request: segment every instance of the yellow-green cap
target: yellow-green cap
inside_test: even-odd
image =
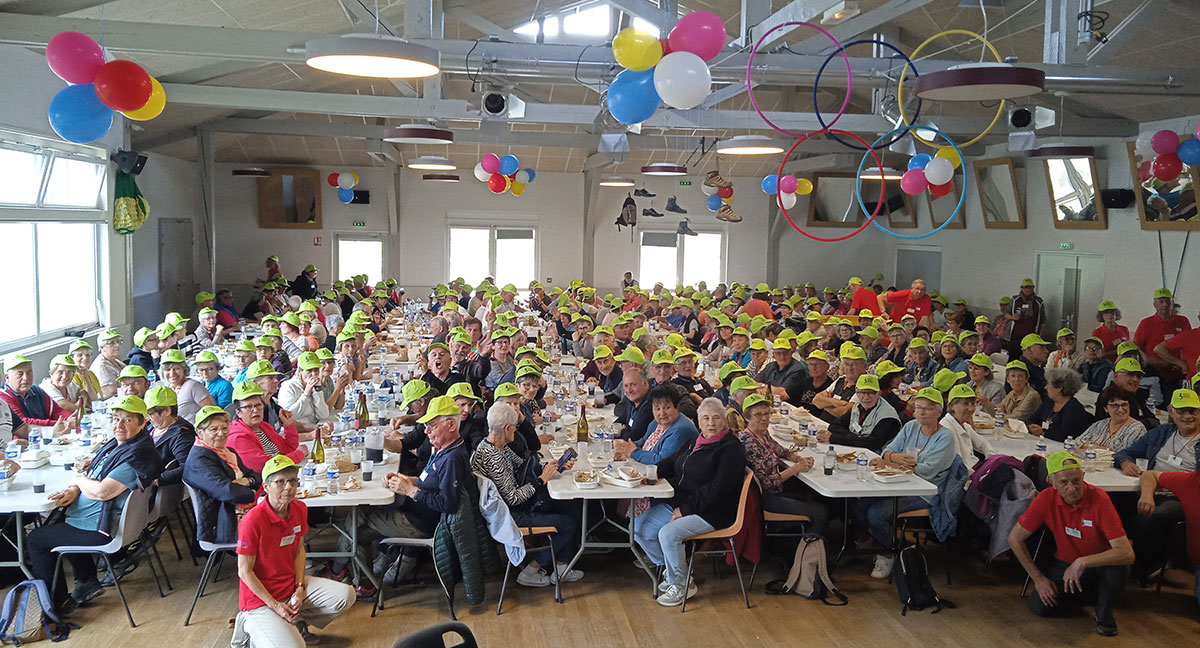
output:
[[[201,408],[197,413],[195,419],[195,427],[199,428],[202,425],[209,419],[215,416],[219,415],[228,417],[228,413],[222,408],[216,405],[208,405]]]
[[[511,382],[505,382],[497,386],[493,393],[494,400],[497,399],[519,396],[520,394],[519,390],[515,384]]]
[[[958,335],[957,340],[961,346],[969,337],[980,337],[980,334],[978,332],[971,330],[964,330]]]
[[[808,360],[812,360],[814,359],[826,362],[829,362],[827,354],[822,350],[817,349],[811,352],[807,357]]]
[[[862,279],[856,276],[853,276],[849,279],[848,284],[855,285],[862,285],[863,282]]]
[[[277,376],[282,374],[275,370],[270,360],[263,359],[254,362],[247,368],[246,376],[250,381],[260,377],[273,375]]]
[[[924,338],[916,337],[910,341],[909,345],[909,349],[928,349],[929,343]]]
[[[664,339],[664,344],[671,347],[682,347],[686,345],[685,337],[678,333],[669,333]]]
[[[114,329],[109,328],[99,334],[97,338],[101,344],[113,339],[119,339],[122,337],[120,333]]]
[[[206,301],[215,299],[215,295],[213,293],[205,291],[201,291],[196,294],[195,299],[195,304],[198,305]]]
[[[151,387],[145,394],[144,402],[147,409],[158,407],[165,407],[176,406],[178,402],[177,395],[175,391],[169,387],[162,385]]]
[[[180,325],[191,320],[190,318],[186,318],[177,312],[170,312],[165,317],[164,321],[171,324],[176,327],[176,329],[180,328]]]
[[[122,396],[116,404],[111,406],[112,410],[122,410],[128,412],[137,414],[145,419],[147,415],[147,407],[142,398],[132,394]]]
[[[756,285],[755,292],[762,293],[769,292],[770,288],[768,284],[764,282],[761,282]]]
[[[297,364],[300,370],[309,370],[320,369],[321,365],[321,361],[314,352],[306,351],[299,355]]]
[[[251,380],[247,380],[236,384],[232,398],[235,402],[258,396],[262,396],[264,393],[261,387]]]
[[[406,382],[402,388],[402,397],[401,408],[406,409],[414,402],[423,397],[430,392],[431,386],[424,380],[417,379]]]
[[[652,364],[673,364],[674,360],[674,356],[673,352],[667,349],[659,349],[652,354]]]
[[[783,344],[790,346],[791,341],[797,339],[795,331],[789,328],[786,328],[778,334],[774,343],[776,347]]]
[[[866,360],[867,358],[865,351],[860,346],[850,343],[844,343],[839,350],[840,355],[843,360],[853,359]]]
[[[1014,360],[1009,362],[1006,366],[1006,370],[1019,370],[1028,373],[1028,366],[1023,361],[1019,360]]]
[[[274,291],[276,288],[276,283],[268,281],[264,284],[262,288],[264,292]]]
[[[904,368],[897,365],[891,361],[886,359],[878,362],[875,367],[875,375],[881,378],[894,373],[904,372]]]
[[[880,391],[880,386],[878,377],[870,374],[861,374],[856,382],[856,390]]]
[[[438,417],[447,416],[458,416],[460,412],[452,397],[443,395],[433,398],[430,402],[425,414],[417,420],[420,423],[427,423]]]
[[[540,378],[542,372],[537,367],[528,365],[523,367],[518,368],[515,374],[515,379],[519,380],[527,376],[534,376]]]
[[[744,336],[748,338],[751,337],[750,331],[742,327],[738,327],[733,331],[732,335],[739,335]]]
[[[914,398],[928,400],[936,403],[940,406],[943,406],[945,402],[942,393],[938,389],[931,387],[925,387],[918,391]]]
[[[931,333],[929,342],[932,344],[937,344],[943,341],[947,337],[944,331],[936,330]]]
[[[198,353],[191,362],[192,366],[203,363],[214,363],[219,364],[219,360],[213,352],[209,350],[205,350]]]
[[[466,398],[480,402],[482,402],[483,399],[476,395],[470,383],[466,382],[460,382],[452,385],[448,388],[446,395],[452,398]]]
[[[901,317],[901,321],[915,321],[916,317],[910,313],[906,314]]]
[[[215,316],[219,313],[215,309],[206,307],[199,310],[198,314],[200,318],[204,318],[210,316]]]
[[[596,345],[593,350],[593,359],[597,360],[613,356],[612,349],[606,345]]]
[[[319,360],[324,361],[331,361],[335,359],[332,351],[327,348],[321,347],[315,352]]]
[[[178,349],[168,349],[167,351],[163,352],[160,358],[160,364],[169,364],[171,363],[182,364],[186,363],[186,358],[183,353],[183,352]]]
[[[506,328],[498,328],[500,329],[493,330],[490,337],[494,341],[503,338],[511,338],[513,333],[510,329]]]
[[[300,323],[299,317],[297,313],[293,312],[288,312],[281,317],[280,321],[287,323],[292,326],[298,328]]]
[[[613,329],[609,326],[600,326],[594,329],[594,334],[597,335],[606,334],[610,336],[614,335]]]
[[[689,349],[684,348],[682,349],[677,349],[674,353],[674,361],[678,364],[681,360],[698,358],[699,354]]]
[[[806,316],[806,320],[813,321],[818,321],[818,322],[822,321],[822,317],[819,312],[815,311],[809,311]]]
[[[1098,305],[1097,311],[1102,312],[1110,310],[1117,310],[1117,306],[1113,301],[1109,300],[1102,300]]]
[[[139,347],[143,347],[148,337],[155,335],[155,331],[147,327],[141,327],[134,333],[133,340],[135,345]]]
[[[737,362],[729,361],[721,366],[718,373],[718,377],[722,384],[728,384],[730,376],[748,374],[749,370],[740,366]],[[654,357],[657,358],[657,352]]]
[[[860,323],[864,318],[874,318],[874,311],[870,309],[863,309],[859,311],[858,315],[860,319]]]
[[[987,324],[990,326],[991,323],[989,318],[984,315],[980,315],[975,318],[974,323],[977,324]]]
[[[255,338],[253,342],[253,346],[257,348],[266,348],[270,349],[274,347],[271,341],[267,336],[263,335]],[[341,340],[341,336],[339,334],[339,341]]]
[[[729,387],[729,391],[731,394],[745,390],[755,390],[759,389],[763,386],[748,375],[740,375],[733,379],[733,380]]]
[[[1164,288],[1160,288],[1154,291],[1154,299],[1165,298],[1173,298],[1172,292],[1168,289]]]
[[[870,338],[875,339],[879,338],[880,334],[877,328],[873,324],[865,327],[860,331],[860,335],[864,335]]]
[[[286,455],[280,454],[272,457],[265,463],[261,473],[262,480],[265,484],[271,476],[286,469],[293,468],[297,465],[291,458]]]
[[[1120,358],[1114,367],[1114,372],[1119,372],[1123,371],[1129,373],[1136,373],[1140,374],[1144,373],[1139,361],[1134,358]]]
[[[59,366],[67,367],[67,368],[75,370],[79,369],[78,365],[69,355],[63,354],[58,354],[52,358],[49,364],[50,367]]]
[[[1200,408],[1200,397],[1197,392],[1190,389],[1176,389],[1172,396],[1171,403],[1171,407],[1178,409],[1187,408]]]
[[[904,331],[904,328],[902,324],[898,322],[893,322],[888,328],[888,332],[895,330]]]
[[[282,339],[282,334],[279,328],[269,328],[264,331],[263,337],[275,338]]]
[[[1001,296],[999,303],[1002,305],[1006,305],[1012,302],[1011,297],[1007,296],[1003,296],[1002,298]]]
[[[68,349],[68,354],[73,354],[78,351],[83,350],[93,350],[94,348],[90,343],[83,339],[79,339],[72,343]]]
[[[936,372],[931,385],[940,392],[946,392],[958,381],[966,376],[966,372],[955,372],[947,368],[943,368]]]
[[[757,393],[755,393],[748,396],[742,403],[742,409],[744,413],[755,406],[764,404],[770,407],[773,401]]]
[[[752,350],[757,350],[766,351],[766,343],[764,339],[759,338],[755,338],[750,341],[748,348]]]
[[[1075,335],[1074,331],[1069,328],[1062,328],[1057,331],[1056,340],[1061,338]]]
[[[1117,345],[1117,351],[1118,357],[1129,353],[1138,351],[1138,347],[1136,343],[1130,340],[1126,340]]]
[[[138,378],[147,379],[147,373],[144,368],[139,365],[128,365],[119,372],[118,379],[129,379]]]
[[[1065,450],[1060,450],[1049,455],[1046,460],[1047,476],[1052,475],[1062,471],[1073,469],[1084,469],[1078,458],[1073,454]]]
[[[1039,335],[1035,333],[1031,333],[1024,336],[1021,341],[1021,346],[1022,352],[1032,346],[1039,345],[1044,345],[1049,346],[1051,343],[1045,340]]]
[[[320,294],[322,295],[320,296],[330,301],[335,301],[337,297],[337,292],[334,290],[327,290]]]
[[[962,384],[958,384],[951,388],[948,395],[948,400],[952,402],[957,399],[976,399],[976,392],[968,385]]]
[[[1034,282],[1032,278],[1024,278],[1019,285],[1022,287],[1034,287]]]
[[[1085,338],[1084,342],[1085,346],[1088,342],[1093,343],[1102,348],[1104,343],[1099,337],[1094,336],[1090,336]]]
[[[976,353],[967,360],[968,364],[974,365],[985,368],[989,370],[993,368],[994,364],[990,357],[986,354],[982,353]]]

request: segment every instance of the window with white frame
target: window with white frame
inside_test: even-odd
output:
[[[510,282],[515,285],[523,296],[526,291],[528,284],[538,277],[538,245],[536,228],[516,226],[482,226],[463,225],[449,227],[448,279],[462,277],[469,284],[476,285],[489,276],[493,276],[498,287]]]
[[[703,280],[710,288],[723,280],[725,262],[724,253],[724,232],[701,232],[694,236],[681,236],[673,232],[642,231],[639,249],[639,284],[648,287],[658,283],[671,287],[680,283],[694,285]]]
[[[24,222],[0,221],[0,238],[5,244],[7,296],[13,306],[0,323],[0,353],[57,338],[65,331],[97,325],[99,313],[98,228],[104,225],[87,222]]]
[[[336,239],[337,249],[337,266],[336,277],[343,278],[361,275],[367,275],[369,281],[373,283],[384,280],[384,241],[380,238],[360,238],[348,236],[338,235]]]

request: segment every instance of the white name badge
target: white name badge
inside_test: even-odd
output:
[[[1093,527],[1093,522],[1092,520],[1084,519],[1081,524],[1085,527]]]
[[[1082,534],[1079,530],[1069,527],[1065,527],[1065,532],[1070,536],[1076,538],[1082,538]]]
[[[420,474],[419,479],[420,481],[424,481],[427,478],[428,474],[428,470],[424,471]]]
[[[295,534],[290,534],[292,535],[284,536],[280,541],[280,547],[288,546],[292,544],[295,540]]]

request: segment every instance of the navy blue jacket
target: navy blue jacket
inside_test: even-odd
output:
[[[233,483],[235,473],[223,459],[210,449],[195,444],[189,453],[183,472],[183,481],[195,489],[198,501],[194,504],[200,511],[197,527],[198,540],[223,544],[236,543],[238,522],[236,504],[254,503],[256,494],[262,483],[259,473],[247,468],[238,456],[237,461],[243,476],[251,480],[249,487]]]
[[[1177,426],[1173,423],[1166,423],[1150,430],[1138,440],[1114,455],[1114,466],[1119,470],[1125,461],[1133,462],[1138,458],[1148,459],[1148,469],[1155,469],[1155,457],[1167,441],[1177,430]]]

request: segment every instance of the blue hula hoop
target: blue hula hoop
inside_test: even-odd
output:
[[[878,219],[871,221],[872,225],[887,234],[902,239],[921,239],[931,236],[946,227],[959,213],[964,205],[966,189],[965,174],[965,161],[961,151],[956,143],[943,133],[936,129],[928,126],[922,126],[913,124],[899,127],[881,136],[872,146],[872,150],[884,139],[898,133],[910,131],[916,129],[931,131],[946,141],[957,152],[964,177],[964,186],[960,194],[959,200],[953,212],[941,225],[929,232],[923,234],[911,235],[899,234],[878,223]],[[868,213],[861,192],[861,175],[867,160],[865,153],[856,173],[856,188],[855,195],[860,208],[864,213]]]

